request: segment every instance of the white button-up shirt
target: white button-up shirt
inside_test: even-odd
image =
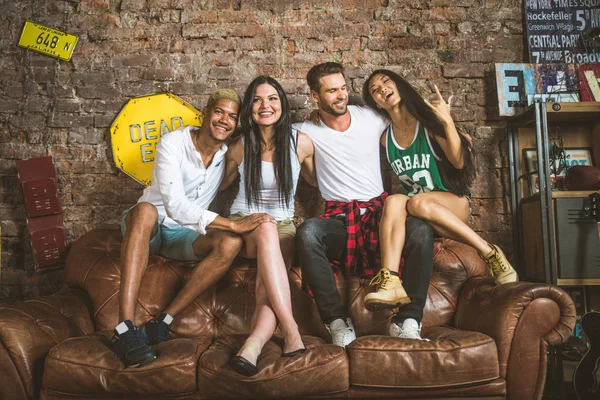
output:
[[[206,168],[200,155],[195,148],[190,132],[199,127],[187,126],[162,136],[156,147],[156,153],[152,176],[152,184],[145,189],[138,202],[147,202],[153,204],[158,210],[160,224],[169,227],[178,227],[182,226],[196,231],[201,234],[206,234],[206,228],[219,215],[207,209],[215,197],[224,174],[225,168],[225,154],[228,148],[224,143],[216,153],[210,165]]]

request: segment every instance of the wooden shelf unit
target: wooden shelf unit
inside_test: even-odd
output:
[[[600,277],[589,278],[579,277],[560,278],[561,273],[557,248],[556,203],[557,199],[582,199],[594,192],[552,191],[550,184],[549,151],[549,138],[561,136],[565,148],[591,148],[593,160],[597,166],[600,161],[600,102],[583,102],[579,103],[535,103],[521,114],[510,119],[507,125],[509,148],[511,195],[511,204],[513,219],[516,267],[523,280],[543,282],[566,286],[583,285],[600,285]],[[523,149],[535,149],[538,157],[537,168],[539,175],[539,192],[531,195],[529,175],[525,175],[525,163]]]

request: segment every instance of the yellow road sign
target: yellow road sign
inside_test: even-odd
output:
[[[161,93],[153,95],[137,97],[129,100],[113,123],[110,129],[114,160],[117,167],[139,182],[147,186],[151,184],[153,163],[155,154],[155,145],[160,137],[180,127],[190,125],[200,126],[202,122],[202,114],[188,103],[171,93]]]
[[[78,40],[77,36],[65,33],[58,30],[28,21],[26,21],[18,45],[56,58],[58,58],[69,61],[71,57]]]

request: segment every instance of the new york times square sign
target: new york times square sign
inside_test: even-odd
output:
[[[591,29],[600,27],[600,0],[524,0],[525,8],[527,39],[531,63],[595,63],[600,62],[600,45],[593,42],[585,36]]]

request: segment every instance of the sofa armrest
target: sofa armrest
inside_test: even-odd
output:
[[[576,313],[574,303],[567,293],[554,285],[520,282],[496,286],[490,278],[472,278],[466,282],[459,297],[455,318],[455,326],[460,329],[481,332],[495,339],[497,345],[500,371],[501,376],[507,380],[507,399],[531,399],[542,398],[546,374],[547,357],[546,353],[547,347],[562,344],[568,339],[575,325]]]
[[[94,328],[88,308],[83,300],[75,292],[39,297],[11,304],[0,305],[0,399],[33,399],[38,397],[42,378],[45,358],[51,348],[68,338],[87,334],[93,332]]]

